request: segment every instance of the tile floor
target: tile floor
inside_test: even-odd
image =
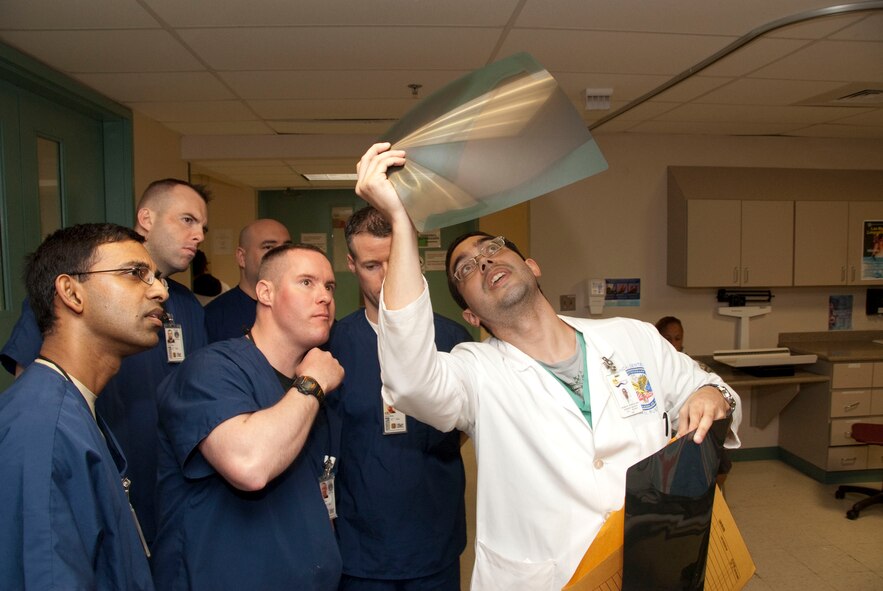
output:
[[[725,486],[726,499],[757,567],[756,574],[745,587],[745,591],[866,591],[883,591],[883,504],[869,507],[855,521],[845,518],[845,511],[864,496],[850,494],[841,500],[833,498],[837,485],[823,485],[779,461],[735,462]],[[879,487],[881,482],[871,482],[864,485]]]

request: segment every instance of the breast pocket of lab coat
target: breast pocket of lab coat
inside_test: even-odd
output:
[[[556,564],[553,560],[537,562],[517,561],[501,555],[477,540],[476,545],[476,559],[471,588],[483,591],[558,591],[554,587]]]

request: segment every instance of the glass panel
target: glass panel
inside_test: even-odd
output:
[[[50,233],[62,227],[62,216],[60,182],[60,146],[59,142],[43,138],[37,138],[38,174],[41,237],[45,237]]]

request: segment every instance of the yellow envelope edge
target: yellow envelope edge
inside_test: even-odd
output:
[[[716,485],[712,517],[705,581],[705,591],[740,591],[755,573],[756,568],[720,489]],[[604,523],[563,591],[613,591],[621,589],[622,579],[624,528],[624,508],[612,514]]]

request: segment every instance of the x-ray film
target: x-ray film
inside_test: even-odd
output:
[[[527,53],[519,53],[456,80],[425,99],[385,133],[381,140],[390,142],[393,148],[407,151],[407,164],[389,172],[389,177],[417,229],[421,231],[443,227],[478,218],[552,191],[605,170],[607,163],[580,116],[552,76]]]
[[[715,421],[701,445],[694,444],[691,433],[686,435],[628,469],[626,479],[622,584],[622,591],[702,591],[704,587],[716,478],[724,442],[730,423],[730,418]]]

